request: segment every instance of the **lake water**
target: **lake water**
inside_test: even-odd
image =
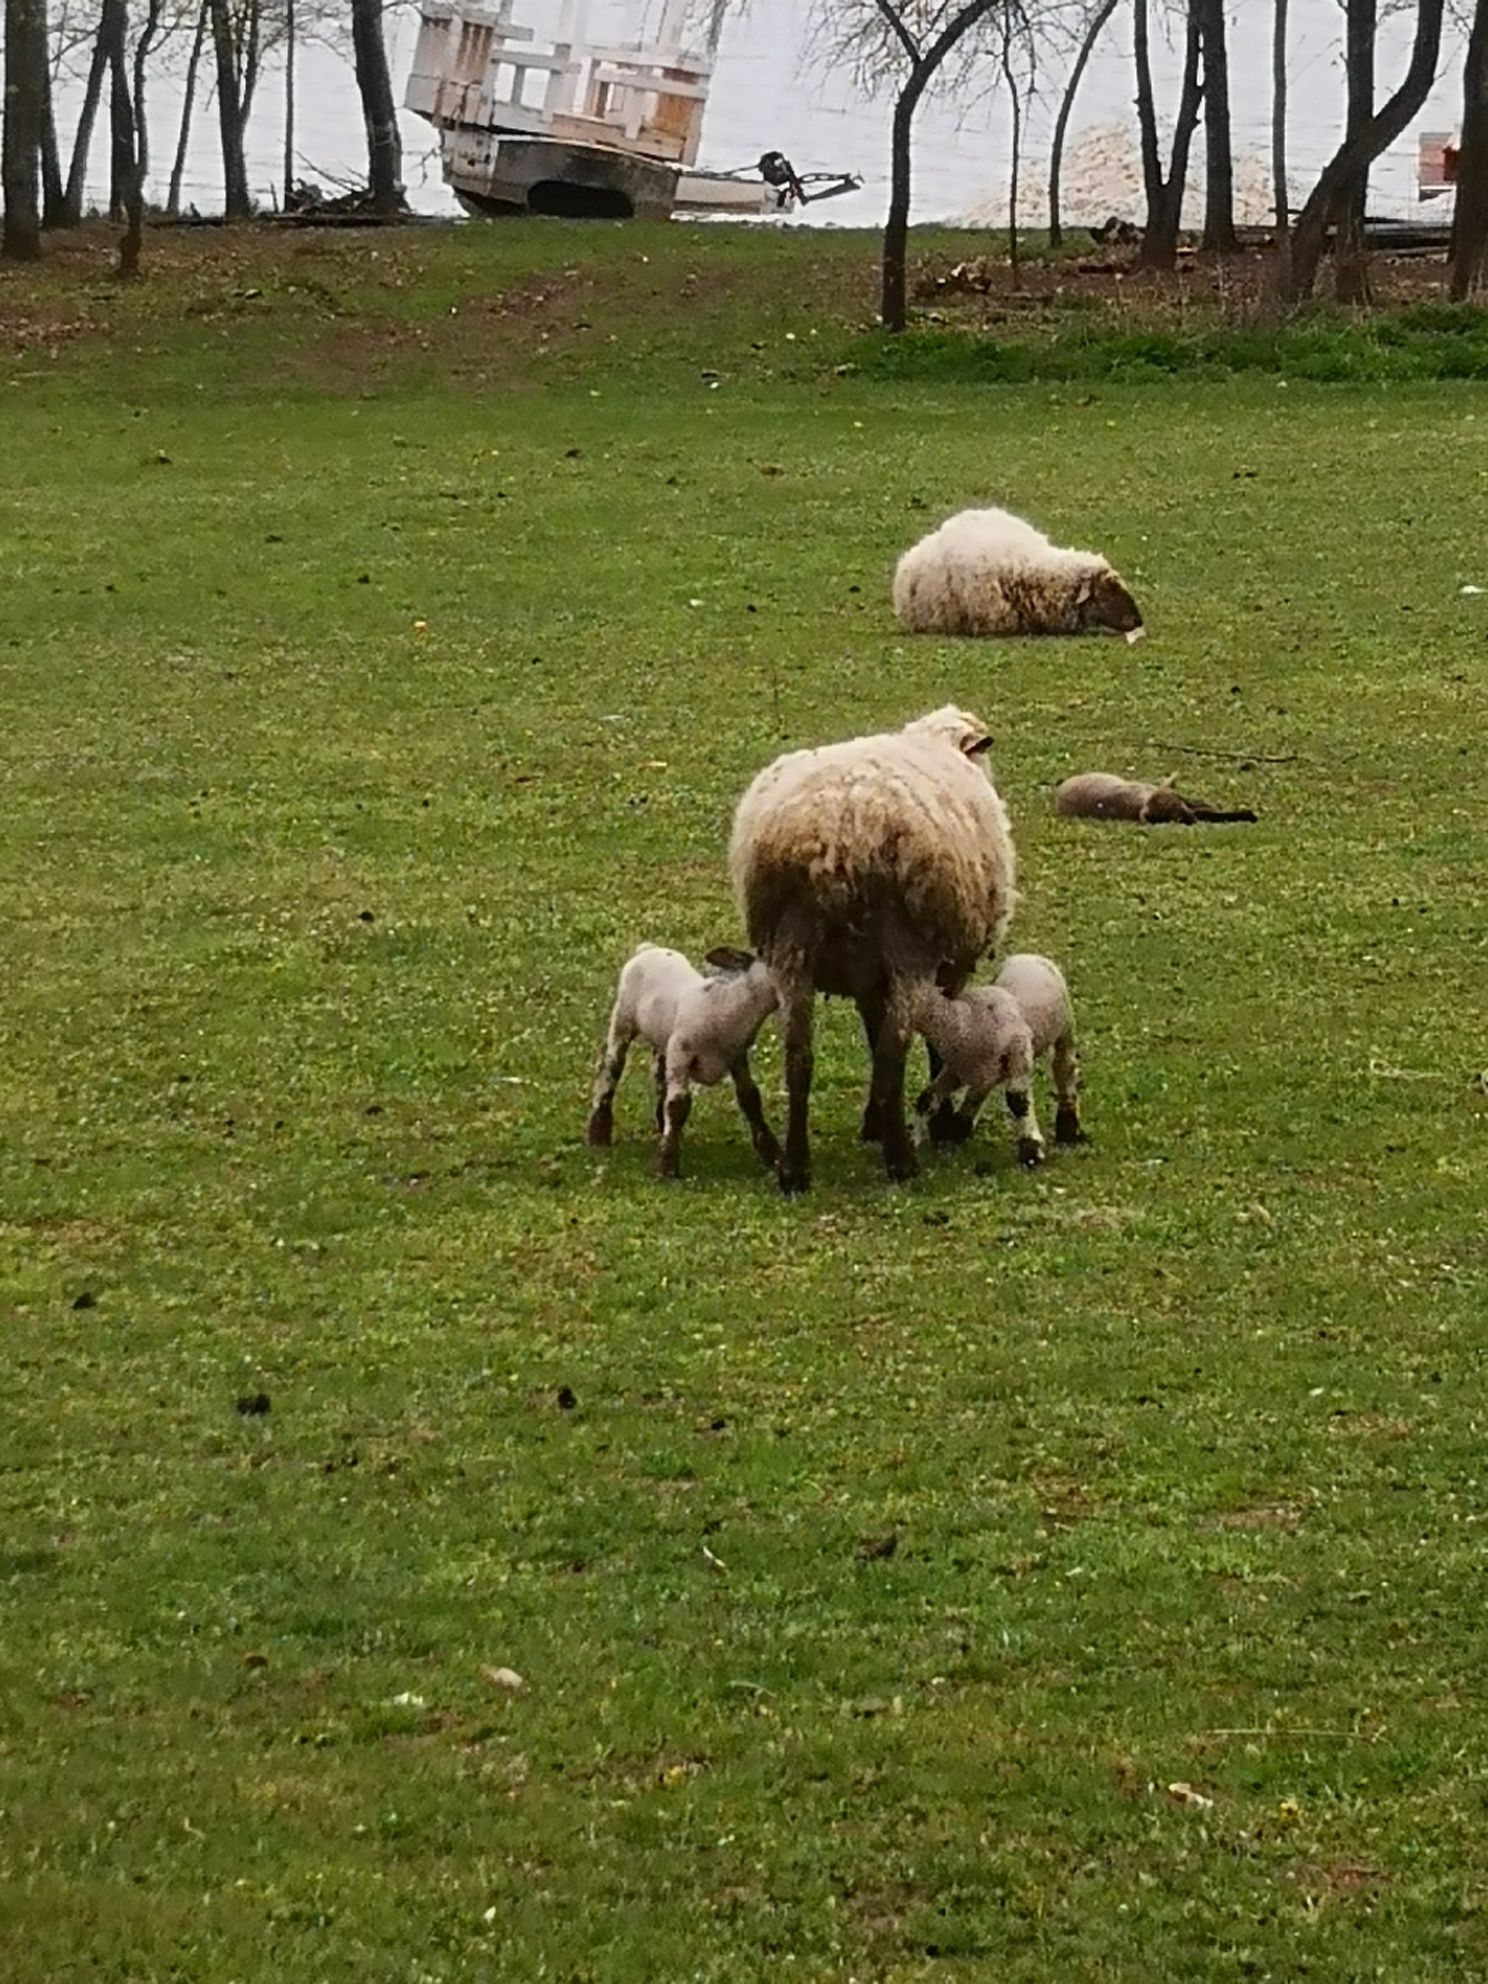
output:
[[[707,115],[702,163],[719,168],[749,165],[766,149],[782,149],[800,170],[855,171],[864,178],[863,190],[816,208],[808,221],[870,226],[881,221],[887,194],[888,99],[866,99],[842,76],[825,71],[812,57],[807,29],[812,10],[795,0],[755,0],[727,29]],[[1137,219],[1141,208],[1129,32],[1122,9],[1088,69],[1067,150],[1065,210],[1077,222],[1117,212]],[[1005,214],[1008,155],[1007,107],[995,97],[969,108],[930,98],[917,125],[915,216],[921,220],[997,221]],[[1338,0],[1292,0],[1290,148],[1294,200],[1301,197],[1336,141],[1342,109]],[[1269,4],[1246,0],[1233,10],[1232,87],[1238,192],[1244,217],[1266,219],[1269,207]],[[299,149],[306,177],[354,179],[366,169],[360,113],[349,62],[330,50],[305,49],[299,68]],[[1460,113],[1460,43],[1444,47],[1441,76],[1423,118],[1375,169],[1370,210],[1401,215],[1416,213],[1416,146],[1420,130],[1454,130]],[[281,176],[282,83],[271,72],[264,77],[251,133],[250,172],[255,194],[265,198]],[[404,114],[405,173],[412,205],[427,212],[453,212],[429,126]],[[221,203],[214,109],[199,109],[186,190],[205,212]],[[156,158],[151,191],[162,194],[180,111],[179,83],[163,77],[150,92]],[[1034,102],[1028,117],[1025,220],[1040,220],[1052,102]],[[1393,87],[1409,56],[1409,19],[1382,29],[1381,90]],[[401,11],[386,18],[399,98],[418,29],[414,14]],[[1176,96],[1177,52],[1159,49],[1159,89],[1168,106]],[[537,27],[556,13],[557,0],[519,0],[518,16]],[[1063,65],[1049,79],[1056,98]],[[94,166],[106,169],[101,141]]]

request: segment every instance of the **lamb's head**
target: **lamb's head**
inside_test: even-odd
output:
[[[1140,639],[1145,631],[1142,615],[1132,595],[1117,573],[1103,560],[1097,560],[1079,582],[1076,594],[1076,616],[1078,630],[1084,632],[1107,631],[1123,634],[1129,642]]]
[[[1173,789],[1173,777],[1170,776],[1150,794],[1143,806],[1141,817],[1145,824],[1195,824],[1195,816],[1188,802]]]
[[[989,750],[992,741],[986,727],[978,717],[951,704],[905,724],[904,731],[907,735],[929,737],[948,743],[968,759],[978,759]]]
[[[761,1025],[778,1004],[778,988],[772,972],[764,960],[751,951],[730,946],[719,946],[709,951],[704,960],[705,977],[739,988],[746,997],[748,1005],[759,1014]]]

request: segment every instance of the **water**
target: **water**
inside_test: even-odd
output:
[[[749,165],[766,149],[782,149],[801,171],[857,171],[866,181],[860,192],[828,202],[797,221],[873,226],[882,220],[887,193],[889,96],[866,100],[847,79],[812,59],[807,28],[812,10],[795,0],[755,0],[726,30],[704,132],[702,164],[727,168]],[[1129,29],[1122,10],[1089,66],[1067,144],[1065,214],[1074,221],[1141,215]],[[968,108],[931,96],[917,122],[915,218],[1000,223],[1006,211],[1008,121],[1006,105],[994,96]],[[1338,0],[1292,0],[1290,149],[1293,201],[1301,199],[1336,142],[1343,109]],[[299,151],[304,176],[351,181],[366,173],[360,109],[349,62],[332,50],[307,47],[299,63]],[[1270,6],[1245,0],[1233,32],[1231,62],[1237,189],[1242,217],[1264,220],[1269,214]],[[1460,108],[1461,41],[1453,36],[1444,48],[1441,74],[1422,118],[1375,168],[1370,210],[1401,216],[1417,213],[1416,158],[1420,130],[1455,130]],[[266,201],[282,176],[282,82],[270,73],[262,81],[250,136],[249,165],[254,194]],[[430,127],[405,114],[402,119],[409,201],[420,212],[453,213]],[[1042,218],[1048,136],[1064,68],[1061,61],[1027,115],[1024,220]],[[200,104],[186,178],[186,197],[208,212],[222,199],[214,108]],[[151,196],[162,198],[180,112],[179,79],[161,78],[149,91],[155,149]],[[1410,15],[1382,26],[1379,74],[1383,92],[1405,71],[1410,39]],[[400,11],[386,16],[389,46],[399,98],[417,34],[416,19]],[[1156,52],[1160,101],[1171,107],[1176,96],[1179,55],[1159,42]],[[518,16],[537,26],[556,11],[556,0],[519,0]],[[102,131],[94,168],[106,169]],[[76,98],[63,97],[64,130]]]

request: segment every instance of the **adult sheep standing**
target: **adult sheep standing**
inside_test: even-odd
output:
[[[865,1141],[880,1141],[889,1178],[910,1178],[917,1167],[904,1116],[904,1071],[917,997],[929,981],[958,993],[982,956],[1000,941],[1016,902],[1014,851],[1006,812],[983,762],[991,740],[979,718],[949,705],[891,732],[782,755],[756,777],[737,806],[729,855],[733,885],[752,944],[769,966],[779,989],[789,1117],[779,1182],[786,1193],[805,1191],[810,1181],[808,1111],[813,1069],[813,1003],[817,992],[855,1000],[872,1056],[872,1078],[862,1132]]]

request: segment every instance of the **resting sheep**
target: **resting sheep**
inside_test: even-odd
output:
[[[1103,556],[1054,546],[1039,530],[1005,510],[987,509],[959,512],[905,553],[898,562],[893,589],[894,608],[901,623],[910,632],[976,636],[1071,635],[1107,630],[1124,634],[1129,643],[1143,637],[1143,617],[1128,589]]]
[[[779,999],[768,968],[752,954],[723,946],[707,953],[710,974],[700,973],[680,952],[647,944],[639,947],[621,971],[607,1038],[597,1073],[586,1134],[590,1146],[609,1147],[613,1133],[613,1098],[632,1042],[640,1036],[653,1050],[657,1130],[662,1134],[656,1170],[662,1179],[679,1176],[681,1135],[691,1109],[691,1083],[712,1086],[730,1075],[757,1154],[772,1169],[779,1161],[779,1147],[765,1120],[759,1091],[749,1067],[749,1049]]]
[[[1055,1138],[1060,1145],[1086,1141],[1079,1119],[1079,1063],[1072,1005],[1064,976],[1051,960],[1034,954],[1015,954],[1006,960],[994,983],[949,998],[933,986],[923,987],[915,1004],[914,1023],[945,1064],[915,1104],[915,1140],[920,1142],[929,1113],[963,1087],[967,1091],[955,1116],[958,1142],[970,1137],[983,1102],[994,1088],[1002,1087],[1018,1130],[1019,1161],[1031,1167],[1042,1162],[1046,1151],[1029,1088],[1034,1065],[1050,1057],[1057,1102]]]
[[[736,808],[729,858],[735,893],[753,945],[768,964],[779,989],[789,1113],[780,1183],[788,1194],[809,1186],[809,1099],[813,1069],[813,1003],[816,992],[849,997],[857,1003],[872,1057],[872,1078],[862,1132],[865,1141],[881,1141],[886,1171],[892,1180],[912,1176],[917,1165],[904,1120],[904,1072],[916,989],[937,979],[949,992],[959,991],[982,956],[999,942],[1015,903],[1015,857],[1006,811],[982,762],[991,742],[980,719],[949,706],[889,732],[781,756],[756,777]]]
[[[1200,800],[1183,797],[1173,789],[1176,773],[1157,785],[1125,780],[1111,773],[1089,772],[1067,778],[1055,792],[1055,812],[1061,816],[1138,822],[1144,824],[1214,822],[1256,822],[1257,815],[1250,809],[1219,810]]]

